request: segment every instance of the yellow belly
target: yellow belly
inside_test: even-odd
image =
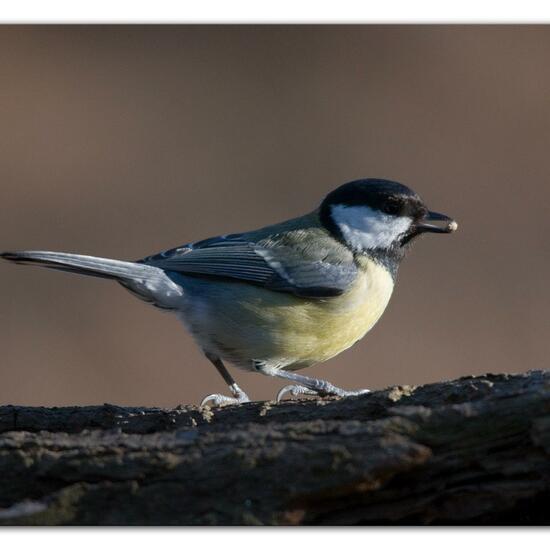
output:
[[[246,284],[227,282],[222,290],[219,283],[204,291],[218,294],[209,302],[217,305],[202,312],[202,319],[189,326],[201,345],[218,353],[221,357],[239,366],[249,368],[252,360],[263,361],[271,365],[293,370],[309,366],[329,359],[351,346],[365,335],[379,319],[386,307],[393,289],[393,279],[385,269],[372,261],[364,260],[361,270],[352,288],[341,296],[315,300],[300,298],[289,294],[273,292]]]

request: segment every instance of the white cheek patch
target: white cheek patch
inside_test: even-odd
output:
[[[339,228],[344,239],[353,250],[360,251],[372,249],[387,249],[402,235],[411,227],[412,219],[406,216],[394,216],[366,206],[355,206],[333,205],[331,212],[333,221]]]

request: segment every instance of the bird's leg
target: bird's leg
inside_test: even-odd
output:
[[[288,385],[282,388],[277,395],[277,401],[280,401],[285,394],[289,392],[291,395],[295,396],[303,394],[308,395],[345,397],[365,394],[371,391],[366,389],[348,391],[335,386],[326,380],[311,378],[291,372],[276,368],[264,366],[260,364],[256,366],[258,371],[266,375],[277,377],[292,381],[294,384]]]
[[[249,402],[250,400],[246,393],[241,389],[229,373],[220,358],[205,352],[206,357],[211,361],[228,385],[233,397],[226,396],[221,394],[211,394],[205,397],[201,402],[201,406],[203,406],[210,402],[215,406],[220,406],[232,404],[236,404]]]

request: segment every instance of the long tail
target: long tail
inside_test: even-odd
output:
[[[142,299],[164,309],[171,309],[175,307],[175,303],[182,294],[182,288],[176,284],[160,268],[139,263],[68,253],[44,251],[18,251],[0,253],[1,258],[21,264],[34,264],[53,269],[109,279],[115,279],[130,291]]]
[[[0,257],[17,263],[28,264],[34,264],[49,268],[65,271],[74,272],[81,274],[114,279],[146,279],[157,272],[157,268],[137,263],[83,255],[67,253],[43,251],[17,251],[0,253]]]

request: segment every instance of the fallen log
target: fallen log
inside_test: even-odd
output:
[[[0,525],[426,525],[481,524],[550,525],[550,372],[533,371],[521,375],[490,374],[415,387],[400,386],[354,398],[252,403],[216,409],[187,406],[174,409],[118,407],[113,405],[51,408],[15,406],[0,406]]]

